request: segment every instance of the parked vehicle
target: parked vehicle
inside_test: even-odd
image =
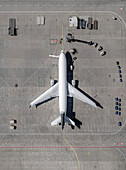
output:
[[[88,20],[88,24],[87,25],[88,29],[90,29],[91,31],[92,27],[92,18],[89,17]]]
[[[84,29],[86,28],[86,22],[83,18],[81,21],[81,28]]]
[[[95,30],[98,30],[98,21],[96,20],[94,20],[94,25],[93,25]]]

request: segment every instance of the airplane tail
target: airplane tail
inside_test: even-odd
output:
[[[74,122],[68,117],[63,113],[64,114],[60,114],[62,115],[60,116],[54,120],[51,124],[51,126],[57,125],[58,124],[62,126],[62,130],[64,127],[66,121],[69,125],[71,125],[75,126],[75,122]]]

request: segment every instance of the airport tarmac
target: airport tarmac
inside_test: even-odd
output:
[[[77,126],[73,129],[66,124],[65,127],[65,137],[75,149],[80,165],[80,169],[84,169],[91,170],[96,169],[105,170],[109,169],[114,170],[125,170],[126,166],[126,128],[125,124],[126,116],[126,68],[125,48],[126,42],[125,38],[126,30],[125,20],[119,15],[110,11],[108,12],[104,11],[100,12],[96,11],[63,12],[53,11],[52,13],[47,11],[31,12],[12,12],[2,11],[0,17],[0,93],[1,97],[0,102],[0,151],[1,169],[44,169],[42,170],[56,169],[69,170],[78,169],[78,162],[73,151],[63,138],[63,134],[60,126],[51,127],[51,122],[59,115],[58,98],[45,103],[37,108],[28,108],[31,101],[32,101],[50,87],[50,79],[58,80],[58,59],[48,58],[49,54],[59,54],[62,48],[62,43],[60,43],[63,34],[64,37],[69,33],[73,34],[75,39],[86,41],[97,42],[106,51],[106,55],[100,57],[100,52],[94,47],[85,43],[75,42],[68,43],[65,39],[63,41],[63,46],[65,53],[74,47],[79,52],[75,55],[69,54],[71,62],[75,56],[78,58],[73,62],[74,68],[73,72],[69,70],[69,63],[68,66],[68,77],[79,81],[79,88],[97,101],[103,108],[95,108],[75,99],[71,103],[70,98],[68,104],[68,110],[73,112],[82,124],[80,130]],[[99,26],[98,30],[94,30],[70,28],[68,24],[69,17],[75,15],[86,20],[90,17],[98,20]],[[17,36],[13,36],[8,35],[9,18],[16,18]],[[121,115],[115,115],[115,97],[121,98]],[[37,26],[36,19],[38,15],[45,16],[45,25],[41,26]],[[10,122],[11,118],[17,120],[17,130],[10,130]],[[121,67],[123,83],[119,81],[119,75],[116,63],[118,60]],[[122,127],[118,126],[118,121],[122,121]],[[57,44],[51,44],[52,40],[56,40]],[[112,19],[113,15],[117,20]],[[84,1],[88,4],[90,2]]]

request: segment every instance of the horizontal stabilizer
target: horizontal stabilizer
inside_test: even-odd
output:
[[[65,122],[66,122],[70,125],[71,125],[75,126],[75,122],[74,122],[69,118],[66,116],[65,117]]]
[[[61,123],[61,116],[60,116],[57,118],[52,122],[51,121],[51,126],[57,125],[57,124]]]
[[[61,116],[60,116],[54,120],[51,124],[51,126],[57,125],[58,124],[62,124],[61,120]],[[70,125],[71,125],[75,126],[75,122],[74,122],[69,118],[66,116],[65,117],[65,122],[66,122]]]

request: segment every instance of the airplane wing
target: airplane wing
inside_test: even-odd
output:
[[[96,104],[94,103],[96,102],[94,102],[86,96],[83,94],[78,90],[70,84],[68,82],[68,89],[67,96],[71,97],[75,97],[77,99],[89,104],[97,108]]]
[[[57,97],[59,94],[59,87],[58,89],[59,83],[57,83],[49,89],[37,98],[32,102],[31,102],[29,107],[31,107],[35,105],[36,106],[42,103],[43,102],[55,97]]]

